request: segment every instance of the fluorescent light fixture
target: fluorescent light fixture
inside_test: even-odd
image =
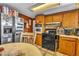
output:
[[[79,7],[79,3],[75,3],[75,5],[78,9]]]
[[[40,5],[33,8],[32,7],[32,11],[42,11],[47,10],[51,8],[53,8],[60,5],[59,3],[46,3],[41,5]]]

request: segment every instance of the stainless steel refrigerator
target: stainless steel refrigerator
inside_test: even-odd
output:
[[[0,44],[9,43],[13,41],[12,37],[13,33],[12,34],[13,29],[12,31],[13,24],[12,20],[13,22],[12,16],[9,16],[3,13],[0,13]]]
[[[24,28],[24,24],[23,19],[19,17],[15,17],[15,24],[13,25],[15,25],[14,29],[15,27],[14,32],[14,36],[15,42],[20,42],[21,32],[23,32]]]
[[[24,22],[21,20],[23,19],[17,16],[9,16],[3,13],[0,13],[0,44],[10,43],[15,42],[19,42],[20,40],[20,35],[24,28]]]

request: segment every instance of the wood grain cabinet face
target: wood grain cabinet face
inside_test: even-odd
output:
[[[36,44],[40,46],[42,46],[42,34],[37,34],[36,37]]]
[[[74,11],[65,12],[64,14],[63,21],[63,27],[72,28],[77,28],[78,26],[78,10],[76,10]]]
[[[62,37],[61,39],[60,37],[59,42],[59,52],[64,53],[65,45],[65,43],[63,42],[65,42]]]
[[[61,13],[53,15],[53,22],[62,22],[63,18],[63,13]]]
[[[76,56],[79,56],[79,40],[77,40],[76,47]]]
[[[45,23],[50,23],[54,20],[53,19],[52,15],[48,15],[46,16],[45,17]]]
[[[36,23],[39,24],[44,24],[44,16],[43,15],[39,15],[37,16],[36,17]]]
[[[70,56],[74,56],[75,54],[75,39],[72,38],[60,37],[59,44],[59,52],[63,53]]]

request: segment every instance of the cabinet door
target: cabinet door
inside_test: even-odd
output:
[[[77,40],[76,49],[76,56],[79,56],[79,40]]]
[[[38,15],[40,16],[36,16],[36,23],[39,24],[44,24],[44,16],[42,15]]]
[[[45,16],[45,23],[51,23],[53,19],[52,15],[49,15]]]
[[[42,46],[42,34],[37,34],[36,37],[36,44]]]
[[[53,22],[62,22],[63,18],[63,13],[61,13],[53,15]]]
[[[77,28],[78,26],[78,10],[76,10],[74,11],[65,12],[64,14],[63,21],[63,27],[72,28]]]
[[[61,37],[59,43],[59,52],[63,53],[67,55],[74,56],[75,54],[75,39],[71,38]]]
[[[66,42],[62,39],[65,39],[60,37],[59,42],[59,47],[58,51],[62,53],[64,53],[65,49],[65,43],[63,42]]]

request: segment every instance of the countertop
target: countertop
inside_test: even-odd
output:
[[[34,33],[24,32],[20,33],[23,35],[34,35]]]
[[[64,37],[75,38],[79,39],[79,36],[71,35],[58,35]]]

